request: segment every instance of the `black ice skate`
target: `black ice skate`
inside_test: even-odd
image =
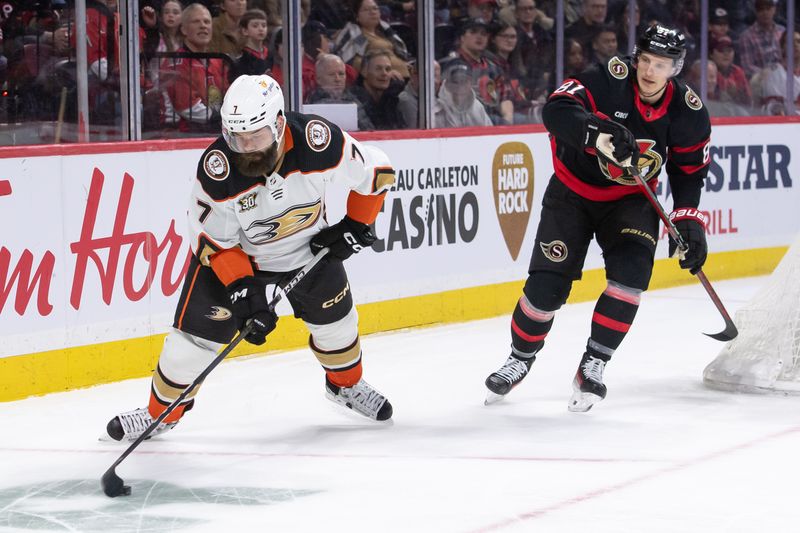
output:
[[[154,420],[150,415],[147,408],[134,409],[136,410],[123,413],[111,419],[108,423],[106,429],[106,434],[100,437],[100,440],[111,441],[123,441],[132,442],[139,438]],[[172,423],[161,423],[155,430],[151,432],[147,439],[171,430],[177,423],[177,421]]]
[[[486,380],[485,384],[489,391],[484,405],[492,404],[500,400],[522,381],[529,371],[535,359],[535,355],[528,359],[522,359],[518,358],[512,353],[499,370],[489,375]]]
[[[326,375],[326,398],[371,419],[379,421],[386,421],[392,417],[393,409],[387,398],[362,379],[351,387],[340,387],[332,383]]]
[[[607,361],[585,353],[582,359],[573,381],[573,388],[574,392],[568,404],[568,410],[574,412],[586,412],[596,403],[604,399],[607,393],[607,389],[603,381],[603,372]]]

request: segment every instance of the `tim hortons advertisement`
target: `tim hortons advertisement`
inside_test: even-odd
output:
[[[33,157],[4,159],[0,185],[0,313],[0,357],[140,337],[166,332],[170,324],[190,252],[185,230],[189,191],[201,149],[111,154]],[[552,173],[550,146],[545,133],[408,140],[391,140],[375,142],[390,155],[398,178],[375,224],[378,242],[346,263],[357,303],[375,302],[524,279],[538,221],[542,194]],[[710,215],[709,242],[710,252],[787,245],[800,229],[800,194],[795,184],[800,168],[792,156],[800,147],[790,124],[715,127],[709,154],[711,167],[700,207]],[[344,214],[346,190],[330,189],[328,221],[336,221]],[[663,171],[658,195],[668,212],[673,204]],[[586,268],[602,267],[600,252],[593,246],[587,259]],[[666,245],[660,245],[658,257],[666,256]],[[758,138],[750,134],[757,126]]]

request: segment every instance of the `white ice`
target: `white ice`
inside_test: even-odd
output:
[[[100,492],[99,477],[125,448],[96,441],[107,420],[117,412],[143,406],[149,394],[148,378],[0,404],[0,531],[296,532],[516,532],[783,532],[800,530],[800,508],[797,497],[800,474],[800,398],[744,395],[709,390],[701,383],[702,370],[723,345],[700,334],[722,330],[722,321],[699,285],[645,293],[636,324],[606,370],[609,397],[585,415],[567,412],[572,378],[589,331],[593,303],[568,305],[559,312],[548,343],[527,379],[500,404],[484,407],[484,378],[501,364],[509,350],[509,316],[364,337],[365,378],[389,397],[395,407],[394,425],[377,424],[342,411],[324,398],[322,372],[308,350],[226,362],[202,386],[195,409],[170,433],[141,445],[116,471],[133,489],[132,496],[109,499]],[[764,280],[756,278],[714,284],[731,312],[742,305]]]

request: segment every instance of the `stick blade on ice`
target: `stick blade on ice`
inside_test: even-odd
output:
[[[103,491],[108,497],[127,496],[131,494],[131,490],[130,486],[125,485],[122,479],[115,472],[113,468],[111,468],[101,477],[101,484]]]

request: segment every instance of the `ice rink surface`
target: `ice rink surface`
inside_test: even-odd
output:
[[[135,380],[0,405],[0,531],[183,532],[490,532],[784,532],[800,530],[797,482],[800,477],[800,397],[742,395],[709,390],[702,385],[702,371],[723,345],[700,334],[722,330],[722,321],[700,285],[646,293],[634,327],[606,370],[609,397],[584,415],[566,411],[571,382],[588,335],[593,303],[568,305],[559,312],[547,344],[526,380],[501,403],[484,407],[484,378],[501,364],[509,352],[509,316],[363,337],[365,378],[392,400],[395,412],[393,425],[374,423],[342,410],[324,399],[322,371],[308,350],[227,362],[214,371],[200,391],[195,409],[170,433],[141,445],[116,471],[133,488],[132,496],[109,499],[101,493],[99,478],[125,447],[96,441],[110,416],[146,404],[150,379]],[[718,282],[715,286],[731,312],[748,300],[764,278]]]

